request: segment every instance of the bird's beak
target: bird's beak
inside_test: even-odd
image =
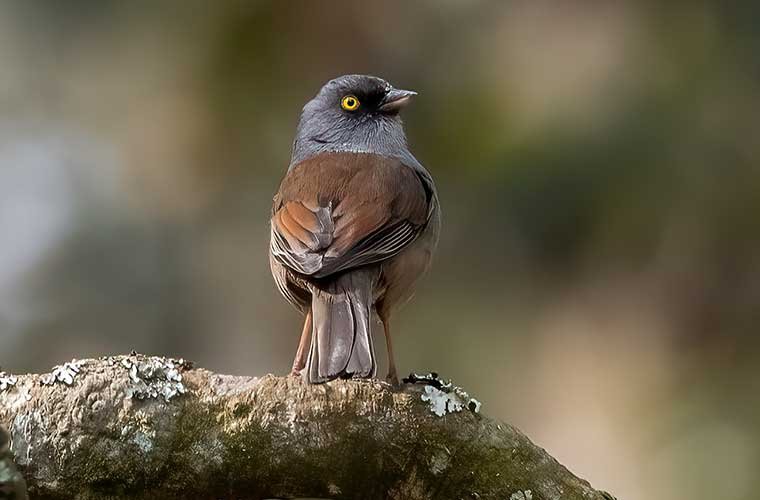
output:
[[[392,89],[385,96],[379,110],[384,113],[394,114],[397,113],[409,103],[413,97],[417,95],[417,92],[408,90]]]

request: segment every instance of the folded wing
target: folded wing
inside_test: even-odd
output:
[[[430,211],[431,193],[415,170],[404,165],[398,160],[368,154],[346,153],[326,153],[302,162],[291,169],[283,180],[273,206],[271,248],[273,257],[295,272],[318,278],[387,259],[396,255],[417,238],[427,223]]]

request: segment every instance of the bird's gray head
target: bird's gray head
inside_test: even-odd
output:
[[[411,91],[397,89],[384,80],[376,77],[363,75],[345,75],[332,80],[325,84],[316,96],[304,106],[293,147],[291,166],[322,152],[361,152],[401,158],[411,157],[407,144],[399,112],[416,93]]]

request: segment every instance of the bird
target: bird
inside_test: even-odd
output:
[[[438,195],[432,176],[410,151],[399,112],[411,102],[416,92],[396,88],[382,78],[366,75],[345,75],[328,81],[302,109],[293,144],[290,163],[275,195],[271,212],[269,257],[272,274],[279,291],[305,318],[291,373],[302,376],[308,383],[317,384],[340,378],[376,378],[377,364],[371,329],[374,312],[382,322],[388,356],[388,382],[397,387],[398,376],[392,344],[390,319],[393,313],[412,297],[416,282],[429,270],[439,237],[441,222]]]

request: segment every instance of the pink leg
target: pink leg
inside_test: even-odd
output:
[[[305,319],[303,329],[291,371],[291,375],[300,376],[300,373],[306,365],[307,353],[312,327],[312,313],[310,308]]]
[[[386,381],[394,386],[398,386],[399,382],[395,362],[395,357],[393,351],[390,329],[389,318],[384,315],[380,315],[383,324],[387,348],[389,368]]]

